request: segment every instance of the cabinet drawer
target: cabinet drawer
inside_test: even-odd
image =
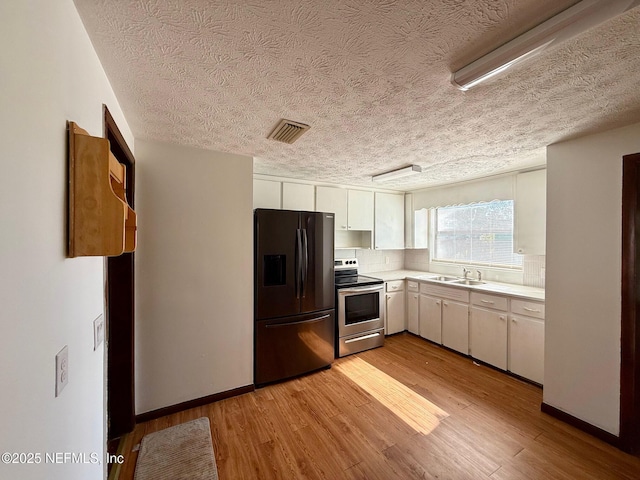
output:
[[[447,287],[428,282],[420,283],[420,293],[442,298],[446,298],[466,303],[469,303],[469,291],[463,288]]]
[[[404,280],[396,280],[394,281],[389,281],[385,283],[386,287],[386,291],[389,292],[403,291],[404,289]]]
[[[408,291],[415,292],[419,292],[419,283],[415,281],[408,280],[407,283],[407,287]]]
[[[474,305],[503,311],[507,311],[508,307],[508,302],[506,297],[492,295],[476,292],[472,292],[471,297],[471,303]]]
[[[544,319],[545,315],[545,307],[544,303],[538,302],[515,299],[512,299],[511,304],[511,312],[514,314],[523,315],[540,319]]]

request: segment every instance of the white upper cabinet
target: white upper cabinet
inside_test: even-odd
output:
[[[291,183],[282,183],[282,209],[288,210],[315,211],[315,185]]]
[[[514,249],[516,253],[531,255],[545,255],[546,229],[546,170],[537,170],[516,175],[515,215],[514,228]]]
[[[374,193],[370,191],[348,190],[348,221],[347,226],[349,230],[372,231],[374,226]]]
[[[280,182],[257,179],[253,179],[253,209],[259,208],[280,209],[281,207],[281,184]]]
[[[320,212],[325,212],[334,213],[335,217],[335,230],[347,230],[347,190],[333,187],[318,186],[316,189],[316,210]]]
[[[375,194],[375,226],[374,233],[375,239],[374,243],[375,249],[404,249],[404,195],[400,194],[376,193]]]

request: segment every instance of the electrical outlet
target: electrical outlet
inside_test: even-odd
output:
[[[102,314],[93,321],[94,338],[94,352],[101,345],[104,340],[104,318]]]
[[[385,256],[385,264],[389,264],[390,263],[389,261],[389,257],[387,256]]]
[[[65,345],[58,353],[55,358],[56,362],[56,386],[55,395],[57,398],[68,383],[68,346]]]

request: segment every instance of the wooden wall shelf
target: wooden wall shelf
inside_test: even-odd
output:
[[[69,123],[69,257],[88,256],[116,256],[135,250],[137,239],[137,221],[135,212],[129,206],[126,199],[126,168],[120,164],[110,151],[109,141],[103,138],[91,136],[74,122]]]

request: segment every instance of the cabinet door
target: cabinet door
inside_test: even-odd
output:
[[[516,175],[516,185],[514,227],[514,248],[516,253],[532,255],[545,255],[546,225],[546,170],[539,170]]]
[[[469,323],[468,319],[469,313],[469,309],[468,304],[463,304],[447,300],[442,301],[442,344],[467,356],[469,352]]]
[[[507,314],[503,312],[492,311],[471,306],[470,313],[469,329],[470,351],[471,356],[503,370],[507,370]]]
[[[441,315],[442,301],[441,299],[425,295],[420,295],[419,304],[419,335],[438,344],[442,344],[442,326]]]
[[[315,194],[313,185],[289,183],[282,183],[282,208],[286,210],[311,211],[315,211]]]
[[[404,249],[404,195],[381,193],[375,193],[375,216],[374,233],[375,241],[374,243],[375,249]]]
[[[348,190],[348,230],[365,230],[372,231],[373,229],[374,217],[374,192],[353,190]]]
[[[544,321],[536,319],[519,316],[511,316],[509,328],[509,371],[521,376],[542,384],[544,377]]]
[[[388,335],[404,331],[405,329],[405,311],[404,292],[393,292],[389,293],[386,293],[386,324],[387,322],[386,334]]]
[[[335,216],[335,230],[347,230],[347,190],[339,188],[319,186],[316,189],[316,210],[320,212],[332,212]]]
[[[279,182],[257,179],[253,179],[253,208],[281,209],[281,183]]]
[[[416,292],[412,292],[408,291],[407,294],[407,306],[408,310],[407,314],[408,326],[408,331],[417,335],[419,334],[419,299],[420,295]]]

